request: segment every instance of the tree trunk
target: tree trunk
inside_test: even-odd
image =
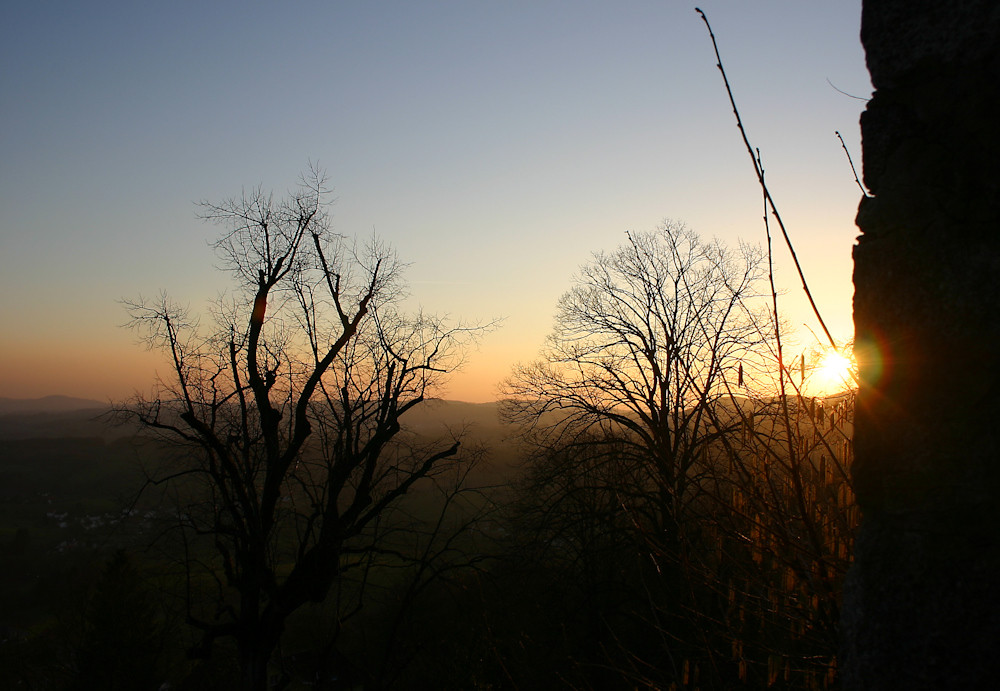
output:
[[[273,654],[280,636],[280,630],[273,630],[263,622],[258,622],[255,627],[239,638],[238,643],[239,655],[242,678],[242,688],[248,691],[266,691],[269,686],[268,668],[270,660]]]

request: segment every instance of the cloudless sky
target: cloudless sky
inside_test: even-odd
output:
[[[618,246],[627,230],[648,230],[670,217],[728,243],[764,241],[760,193],[731,112],[707,33],[691,3],[661,1],[195,2],[59,2],[38,0],[5,7],[0,34],[0,397],[34,397],[57,393],[105,400],[147,389],[163,365],[135,343],[118,300],[164,290],[197,309],[228,285],[208,244],[219,229],[197,220],[194,201],[222,199],[259,184],[284,194],[311,159],[326,169],[335,192],[334,228],[345,235],[380,235],[408,262],[412,294],[426,310],[471,319],[507,318],[453,380],[448,398],[487,401],[515,362],[532,360],[550,329],[556,302],[591,252]],[[859,191],[834,131],[839,129],[860,165],[858,118],[865,101],[872,92],[859,39],[860,1],[703,1],[751,139],[762,152],[768,180],[823,313],[838,339],[851,338],[851,257]],[[788,319],[815,329],[786,252],[779,246],[778,278]],[[814,341],[800,325],[802,348]]]

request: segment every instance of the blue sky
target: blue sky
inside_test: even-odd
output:
[[[651,229],[666,217],[682,220],[706,237],[763,242],[760,195],[721,83],[710,41],[692,4],[672,2],[324,2],[247,3],[31,2],[6,8],[0,34],[0,271],[0,396],[78,395],[104,399],[149,386],[158,365],[124,329],[120,298],[166,291],[196,308],[227,286],[208,244],[218,229],[196,219],[196,200],[218,200],[257,184],[286,192],[310,159],[326,168],[336,196],[334,228],[347,235],[379,234],[408,262],[413,297],[428,310],[472,319],[505,316],[504,327],[487,337],[448,392],[452,398],[486,401],[514,362],[532,359],[549,330],[556,301],[590,252],[617,246],[627,230]],[[865,104],[831,87],[867,98],[871,90],[859,40],[860,2],[704,2],[752,141],[762,151],[770,185],[831,328],[843,339],[852,336],[850,260],[859,192],[834,132],[839,129],[860,164],[858,117]],[[791,323],[809,321],[791,265],[780,255],[778,273]]]

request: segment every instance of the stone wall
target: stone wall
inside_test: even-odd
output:
[[[864,0],[861,35],[876,92],[862,117],[865,184],[874,196],[861,201],[857,221],[862,233],[854,252],[856,346],[862,377],[856,421],[854,480],[864,517],[844,600],[842,674],[845,689],[953,689],[1000,688],[1000,58],[1000,1],[947,2],[923,0]]]

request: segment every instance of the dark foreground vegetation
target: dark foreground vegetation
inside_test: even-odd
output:
[[[166,297],[126,302],[132,325],[150,347],[164,351],[171,370],[151,390],[91,418],[3,416],[1,545],[5,558],[0,662],[9,688],[178,689],[628,689],[833,688],[842,585],[858,519],[849,479],[854,397],[807,398],[808,353],[787,359],[768,256],[750,245],[731,250],[670,221],[591,258],[557,306],[555,326],[537,362],[517,367],[503,384],[501,404],[444,403],[434,396],[487,325],[454,322],[405,309],[401,262],[376,240],[359,247],[329,229],[323,174],[312,169],[295,193],[280,201],[258,190],[202,209],[224,229],[215,247],[235,289],[199,319]]]
[[[345,572],[344,580],[323,602],[311,605],[289,620],[268,677],[286,688],[511,689],[578,688],[835,688],[837,607],[857,514],[843,473],[850,460],[851,399],[843,397],[793,406],[791,435],[782,426],[780,401],[739,401],[745,415],[724,409],[728,420],[740,419],[726,440],[707,447],[676,547],[665,545],[655,526],[659,497],[642,478],[642,469],[618,441],[595,438],[558,451],[527,446],[499,421],[497,406],[435,402],[417,426],[427,432],[466,423],[470,445],[478,443],[492,451],[464,477],[465,495],[452,497],[445,521],[439,521],[448,493],[428,482],[393,519],[399,534],[364,564]],[[1,670],[3,689],[158,689],[166,681],[175,689],[241,688],[237,650],[220,644],[209,657],[191,657],[200,636],[187,622],[190,607],[216,606],[216,584],[209,578],[191,579],[184,561],[197,549],[209,561],[210,548],[173,542],[177,496],[148,489],[136,505],[130,503],[150,464],[169,463],[174,450],[94,420],[96,412],[2,417],[0,547],[3,553]],[[794,465],[780,455],[790,438],[798,457]]]

